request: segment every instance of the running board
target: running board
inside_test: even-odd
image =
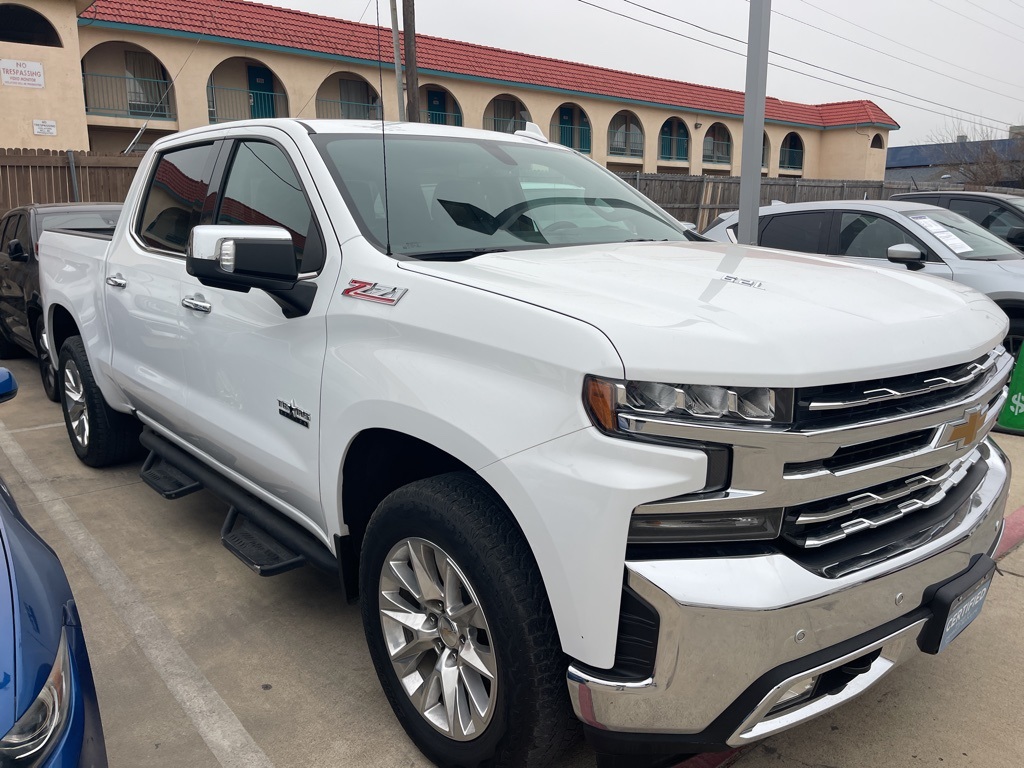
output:
[[[256,497],[146,426],[139,439],[142,445],[179,473],[199,483],[231,506],[222,534],[224,545],[260,575],[270,575],[254,568],[253,564],[266,566],[276,573],[284,571],[273,569],[294,558],[301,558],[301,562],[288,568],[306,564],[331,574],[339,574],[339,562],[326,545],[284,514]],[[270,550],[270,544],[280,549],[274,557],[264,554],[263,549]],[[238,521],[232,520],[232,512],[237,517]]]
[[[202,489],[203,484],[163,459],[155,452],[151,451],[140,471],[140,476],[146,484],[159,493],[165,498],[171,500],[177,499]]]
[[[273,537],[232,506],[230,508],[221,531],[221,539],[224,546],[256,574],[262,576],[273,576],[306,565],[306,560],[302,555],[298,555]]]

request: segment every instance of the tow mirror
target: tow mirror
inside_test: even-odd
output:
[[[9,258],[15,262],[28,262],[28,254],[26,253],[22,244],[18,239],[13,239],[9,241],[7,249]]]
[[[282,227],[266,226],[203,225],[192,228],[186,253],[186,271],[204,285],[233,291],[246,292],[253,288],[264,290],[281,305],[285,315],[289,317],[308,314],[316,291],[316,284],[300,282],[304,279],[298,272],[298,260],[291,234]]]
[[[1024,247],[1024,227],[1011,227],[1007,232],[1005,239],[1012,244],[1019,247]]]
[[[899,264],[905,264],[908,269],[915,270],[922,269],[924,265],[925,255],[914,245],[907,243],[902,243],[890,246],[887,250],[887,257],[889,261]]]
[[[0,368],[0,403],[6,402],[14,398],[18,392],[18,385],[12,372],[6,368]]]

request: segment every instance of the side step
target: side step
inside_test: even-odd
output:
[[[166,461],[155,452],[151,451],[140,471],[140,476],[144,482],[165,498],[171,500],[180,498],[203,488],[203,484]]]
[[[221,538],[223,545],[259,576],[272,576],[306,565],[306,559],[301,555],[297,554],[274,538],[245,515],[240,513],[236,507],[231,506],[222,529]]]

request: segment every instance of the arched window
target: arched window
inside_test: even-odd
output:
[[[663,125],[660,132],[659,151],[659,159],[675,161],[689,161],[689,133],[685,123],[680,118],[669,118]]]
[[[727,127],[721,123],[716,123],[709,128],[704,138],[703,147],[703,163],[718,163],[727,164],[731,163],[731,135]]]
[[[591,129],[588,116],[580,106],[572,103],[562,103],[554,113],[550,126],[550,136],[559,143],[585,154],[591,154]]]
[[[519,130],[525,130],[526,122],[531,119],[528,111],[523,103],[517,97],[507,94],[502,94],[492,99],[484,110],[484,128],[491,130],[508,133],[513,133]]]
[[[316,114],[317,118],[338,119],[367,119],[380,120],[382,115],[380,98],[376,91],[365,79],[354,73],[344,72],[333,74],[324,80],[319,89],[316,98]]]
[[[288,100],[282,83],[272,70],[259,61],[243,57],[231,57],[220,62],[210,74],[207,83],[208,116],[211,124],[235,120],[289,117]]]
[[[461,108],[455,97],[446,89],[438,85],[431,84],[420,87],[421,121],[427,123],[454,126],[463,126],[463,117]]]
[[[770,149],[770,143],[766,132],[763,133],[762,148],[761,165],[763,169],[767,169],[769,165]]]
[[[872,139],[871,144],[871,148],[876,149],[884,149],[884,142],[882,137],[880,133],[876,133]]]
[[[608,154],[612,156],[639,158],[643,158],[644,134],[640,122],[636,115],[627,111],[622,111],[613,117],[609,129],[609,137]]]
[[[790,132],[783,140],[780,151],[780,170],[802,170],[803,166],[803,144],[799,135],[794,132]]]
[[[36,11],[21,5],[9,4],[0,4],[0,42],[6,42],[41,46],[62,47],[60,37],[51,23],[42,15]]]

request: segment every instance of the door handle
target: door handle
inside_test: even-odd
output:
[[[107,285],[116,288],[125,288],[127,285],[127,280],[122,277],[119,274],[114,276],[108,276],[105,281]]]
[[[212,305],[209,303],[190,296],[182,299],[181,304],[184,307],[190,310],[205,313],[210,313],[212,310]]]

